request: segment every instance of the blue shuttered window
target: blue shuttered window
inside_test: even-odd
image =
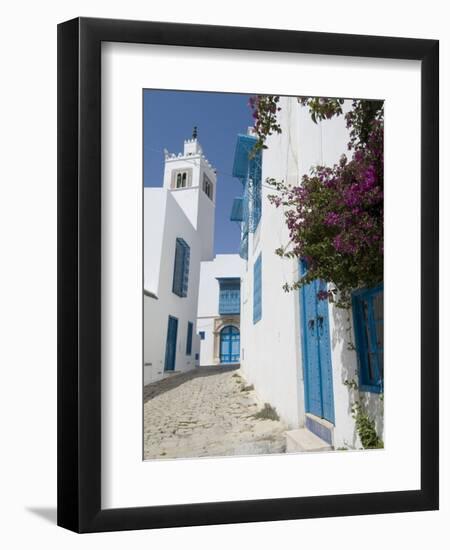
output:
[[[361,290],[354,293],[352,297],[353,313],[356,343],[359,365],[360,387],[363,391],[378,393],[383,392],[384,370],[384,356],[383,358],[384,335],[383,284],[374,288]]]
[[[168,325],[166,341],[166,347],[165,358],[164,371],[171,371],[175,370],[177,343],[178,319],[169,315],[168,320]]]
[[[257,140],[256,136],[239,134],[237,140],[233,165],[232,176],[240,179],[243,186],[243,195],[234,201],[230,220],[239,222],[241,226],[241,244],[239,253],[241,258],[248,259],[248,234],[255,232],[259,224],[261,218],[262,202],[262,184],[261,180],[262,174],[262,156],[261,151],[255,151],[255,147]]]
[[[186,355],[191,355],[192,351],[192,344],[193,328],[193,324],[192,322],[188,322],[187,329],[186,352]]]
[[[240,278],[219,278],[220,291],[219,292],[219,315],[225,315],[240,314]]]
[[[253,322],[254,324],[259,321],[262,317],[262,259],[260,254],[257,259],[254,265],[253,274]]]
[[[181,297],[187,297],[188,288],[190,255],[190,248],[182,238],[176,238],[176,244],[174,266],[173,285],[172,292]]]
[[[259,224],[261,216],[262,199],[261,176],[261,169],[262,159],[260,151],[252,157],[249,168],[249,175],[251,182],[251,190],[250,194],[251,200],[251,208],[250,231],[255,232]]]

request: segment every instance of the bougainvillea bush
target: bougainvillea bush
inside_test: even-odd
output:
[[[349,131],[348,156],[344,153],[333,167],[316,166],[293,187],[269,178],[268,182],[277,191],[268,198],[277,207],[283,207],[291,242],[276,251],[280,256],[302,258],[306,263],[307,271],[301,279],[292,285],[285,284],[285,291],[305,285],[318,277],[332,284],[329,290],[320,294],[319,298],[334,301],[341,307],[348,307],[352,290],[363,287],[372,287],[383,281],[383,101],[353,100],[351,109],[345,115],[347,127]],[[270,96],[270,101],[253,100],[253,107],[256,124],[260,120],[267,122],[255,126],[261,148],[267,136],[274,132],[281,133],[281,128],[275,119],[279,105],[277,96]],[[343,99],[297,98],[300,103],[309,108],[312,119],[316,122],[343,115]],[[271,108],[269,121],[261,109],[267,105]]]

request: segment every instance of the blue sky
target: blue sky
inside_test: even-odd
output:
[[[162,187],[164,164],[163,148],[167,148],[172,153],[182,152],[184,140],[192,137],[193,126],[198,126],[198,139],[202,146],[205,156],[217,170],[218,179],[216,200],[215,247],[215,254],[228,253],[237,253],[240,239],[238,223],[228,221],[233,199],[242,194],[242,187],[239,181],[231,176],[236,138],[238,133],[246,133],[247,128],[253,121],[248,103],[249,95],[202,92],[188,92],[153,90],[145,90],[144,98],[144,185],[151,187]]]

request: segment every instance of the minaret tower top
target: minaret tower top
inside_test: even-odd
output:
[[[191,138],[184,141],[183,152],[177,154],[164,151],[165,155],[164,181],[163,187],[171,192],[173,196],[182,208],[196,230],[200,232],[204,245],[202,253],[202,260],[213,256],[214,219],[217,177],[216,170],[207,159],[203,152],[203,148],[198,140],[198,128],[194,126]]]
[[[198,128],[194,125],[192,133],[192,138],[184,141],[183,153],[170,153],[165,149],[165,160],[164,187],[171,190],[178,190],[195,188],[199,187],[215,205],[215,189],[217,177],[216,170],[204,155],[202,147],[198,139]]]

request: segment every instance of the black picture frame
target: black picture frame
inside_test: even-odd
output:
[[[90,532],[263,521],[431,510],[438,509],[439,450],[438,445],[438,234],[439,42],[434,40],[352,35],[154,22],[77,18],[58,25],[58,525],[77,532]],[[102,41],[184,46],[416,60],[421,62],[421,454],[421,490],[177,505],[101,510],[101,141],[101,45]]]

